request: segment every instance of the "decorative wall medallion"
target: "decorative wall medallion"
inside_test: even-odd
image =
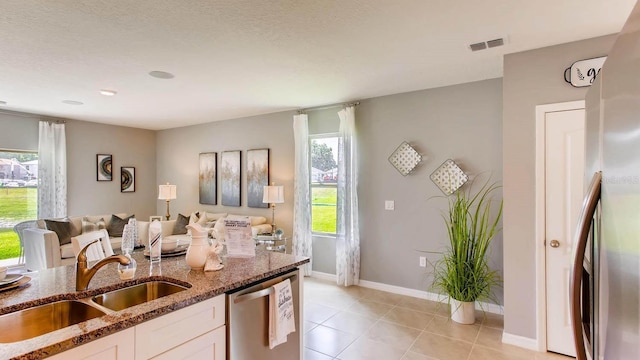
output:
[[[444,194],[450,195],[457,190],[468,181],[468,177],[452,159],[448,159],[430,175],[430,179],[437,185]]]
[[[402,142],[398,148],[392,153],[388,160],[404,177],[413,171],[418,164],[422,161],[422,156],[412,147],[406,142]]]

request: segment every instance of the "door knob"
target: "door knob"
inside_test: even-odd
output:
[[[553,248],[558,248],[560,246],[560,242],[559,241],[554,239],[555,240],[551,240],[550,245]]]

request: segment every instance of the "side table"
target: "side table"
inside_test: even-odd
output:
[[[254,238],[256,245],[265,245],[265,250],[286,253],[286,247],[288,238],[283,236],[279,239],[272,236],[261,236]]]

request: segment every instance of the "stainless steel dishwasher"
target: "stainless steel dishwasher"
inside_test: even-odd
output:
[[[227,294],[227,360],[301,360],[301,347],[302,321],[300,311],[300,271],[296,269],[284,274],[261,281]],[[268,337],[269,319],[269,293],[273,290],[272,285],[290,279],[293,297],[296,331],[288,335],[287,342],[279,345],[273,349],[269,349]]]

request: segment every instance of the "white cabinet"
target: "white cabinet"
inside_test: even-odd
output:
[[[225,304],[225,294],[187,307],[135,326],[135,359],[149,359],[166,352],[201,336],[218,328],[222,328],[223,340],[224,344]]]
[[[134,357],[134,328],[130,328],[74,348],[53,356],[49,359],[61,360],[80,359],[102,360],[131,359]]]
[[[226,330],[224,326],[222,326],[216,329],[198,337],[176,347],[153,358],[155,360],[189,359],[201,359],[222,360],[226,360]]]
[[[121,359],[201,359],[224,360],[226,356],[226,332],[225,323],[226,313],[225,294],[206,300],[148,321],[127,329],[53,356],[52,359],[64,360],[71,359],[90,359],[94,360]]]

